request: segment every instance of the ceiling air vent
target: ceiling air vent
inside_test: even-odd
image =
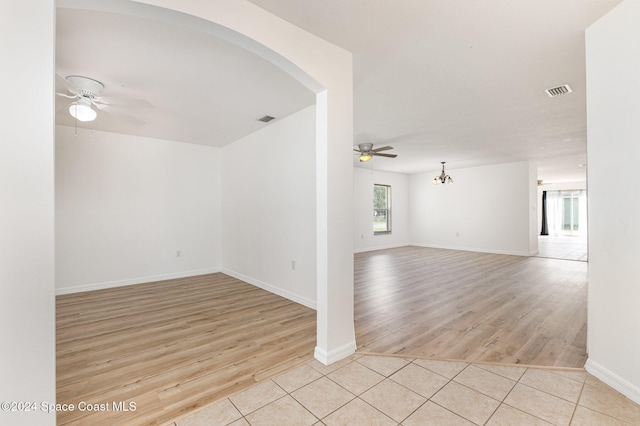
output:
[[[275,119],[275,117],[270,116],[266,115],[262,117],[257,120],[263,122],[267,123]]]
[[[564,85],[547,89],[545,91],[549,97],[554,97],[569,93],[573,92],[572,91],[568,84]]]

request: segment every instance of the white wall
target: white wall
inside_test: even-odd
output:
[[[222,175],[222,224],[223,272],[311,307],[316,308],[316,247],[315,150],[315,107],[310,107],[283,119],[272,122],[263,129],[223,148]]]
[[[91,138],[87,129],[78,129],[77,137],[72,127],[56,126],[56,287],[59,294],[215,272],[220,271],[220,194],[219,171],[220,148],[96,131]]]
[[[53,162],[54,142],[54,3],[48,0],[3,0],[0,4],[0,50],[3,64],[0,68],[0,80],[4,82],[2,91],[4,98],[0,131],[0,333],[2,340],[0,354],[0,401],[30,401],[55,403],[55,330],[54,267]],[[6,411],[0,412],[0,425],[55,425],[55,413]]]
[[[640,83],[640,52],[638,42],[640,38],[640,2],[626,0],[590,27],[586,32],[587,60],[588,183],[589,241],[589,285],[588,330],[589,355],[587,370],[638,403],[640,399],[640,264],[637,259],[640,252],[640,199],[638,187],[640,180]]]
[[[364,168],[354,168],[354,252],[360,252],[408,245],[409,238],[408,208],[409,204],[408,193],[408,175],[378,171]],[[391,185],[391,210],[392,232],[388,234],[374,235],[372,219],[373,203],[373,190],[374,184]]]
[[[460,169],[446,169],[454,181],[453,185],[433,185],[432,180],[441,170],[411,175],[409,179],[409,209],[410,237],[412,245],[528,256],[537,253],[535,193],[536,189],[535,174],[528,162],[517,162],[489,166]]]
[[[316,201],[317,337],[317,345],[313,355],[322,363],[329,364],[353,354],[356,348],[354,322],[353,261],[353,195],[351,182],[353,178],[352,158],[343,154],[351,150],[353,142],[353,59],[351,53],[293,25],[247,1],[211,2],[176,0],[141,0],[127,3],[128,9],[144,9],[141,3],[154,4],[185,13],[173,20],[188,24],[193,23],[192,17],[202,18],[216,24],[207,27],[223,30],[216,32],[226,39],[239,44],[271,61],[299,80],[316,94],[316,122],[315,145],[316,177],[315,197]],[[117,6],[115,1],[110,1],[108,6]]]

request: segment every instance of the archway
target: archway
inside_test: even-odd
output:
[[[351,237],[353,202],[351,157],[344,154],[351,149],[353,128],[352,83],[352,61],[351,54],[316,37],[245,1],[231,4],[147,1],[137,2],[124,0],[110,1],[58,1],[58,7],[89,9],[142,16],[197,28],[238,45],[270,61],[298,80],[316,94],[316,181],[317,293],[317,335],[316,358],[327,365],[355,352],[355,337],[353,325],[353,244]]]

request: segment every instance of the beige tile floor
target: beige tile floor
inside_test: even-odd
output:
[[[296,425],[402,425],[406,426],[425,425],[640,425],[640,407],[583,370],[573,369],[530,368],[517,366],[474,364],[460,362],[357,354],[328,367],[313,360],[242,392],[200,410],[175,422],[171,426],[220,425]]]
[[[537,257],[553,258],[558,259],[584,261],[588,261],[588,246],[586,237],[562,236],[555,237],[551,236],[538,236],[538,253]]]

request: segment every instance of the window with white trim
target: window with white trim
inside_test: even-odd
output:
[[[387,234],[391,234],[391,187],[387,185],[374,184],[373,199],[373,227],[374,235]]]

